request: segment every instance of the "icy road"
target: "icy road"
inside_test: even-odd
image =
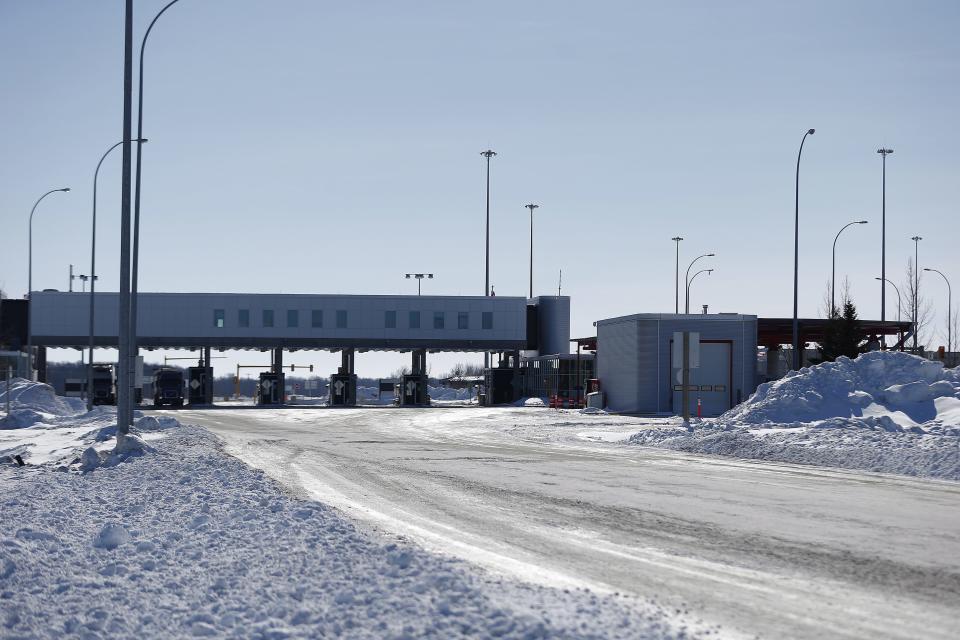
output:
[[[207,427],[225,440],[228,451],[298,492],[337,507],[362,522],[406,536],[431,549],[459,556],[500,572],[556,586],[580,586],[647,596],[720,626],[722,635],[773,638],[960,638],[960,484],[678,453],[616,443],[655,421],[539,409],[388,409],[182,410],[179,420]]]

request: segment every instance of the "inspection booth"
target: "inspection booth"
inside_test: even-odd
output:
[[[638,314],[603,320],[596,322],[597,334],[596,370],[607,410],[619,412],[664,415],[682,413],[682,369],[673,359],[673,344],[676,336],[688,331],[695,342],[693,350],[698,357],[690,371],[690,395],[691,415],[697,415],[698,404],[704,417],[717,416],[747,398],[756,388],[757,336],[757,316],[723,313],[719,314]]]

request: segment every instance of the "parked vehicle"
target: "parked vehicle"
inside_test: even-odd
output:
[[[114,365],[110,363],[93,364],[92,389],[92,405],[117,405],[116,392],[116,378]]]
[[[154,406],[159,407],[165,405],[177,407],[182,407],[184,403],[184,376],[182,371],[178,369],[166,368],[168,369],[160,369],[154,372]]]

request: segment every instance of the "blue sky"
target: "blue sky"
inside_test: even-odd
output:
[[[555,293],[559,268],[572,301],[574,334],[590,334],[597,318],[673,309],[673,235],[682,235],[681,262],[714,251],[713,275],[696,280],[691,307],[788,317],[792,309],[794,161],[803,131],[812,126],[801,169],[801,315],[817,316],[829,273],[833,234],[848,221],[868,218],[870,225],[849,228],[840,239],[837,277],[848,276],[861,317],[879,317],[880,145],[896,149],[888,161],[887,276],[900,284],[913,235],[922,235],[920,265],[939,268],[960,283],[958,240],[960,71],[960,5],[954,2],[637,2],[335,3],[298,1],[181,0],[156,25],[147,48],[141,290],[391,293],[415,292],[404,271],[433,271],[425,292],[479,295],[483,290],[484,165],[478,151],[493,147],[491,280],[500,295],[526,295],[529,202],[536,202],[535,291]],[[5,157],[0,166],[0,286],[17,297],[26,290],[26,222],[32,202],[49,187],[73,187],[44,201],[35,221],[34,287],[66,289],[68,266],[88,272],[91,180],[99,154],[121,137],[122,2],[4,1],[0,5],[0,73]],[[100,188],[100,288],[118,287],[119,152],[103,165]],[[360,373],[385,375],[408,360],[400,354],[359,356]],[[930,278],[922,286],[934,304],[938,329],[944,328],[945,285]],[[137,1],[137,34],[165,2]],[[325,363],[337,357],[297,354],[293,361]],[[463,356],[434,357],[434,372]],[[895,296],[890,290],[887,314],[896,316]]]

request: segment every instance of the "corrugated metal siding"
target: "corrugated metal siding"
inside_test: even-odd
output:
[[[671,410],[672,387],[671,340],[675,331],[691,331],[700,333],[701,340],[728,340],[732,343],[731,353],[732,369],[730,382],[733,404],[746,399],[755,389],[756,371],[757,317],[748,315],[706,315],[640,314],[597,322],[598,345],[597,360],[598,376],[608,396],[608,405],[611,410],[633,412],[665,412]]]
[[[638,335],[636,322],[623,322],[598,326],[598,349],[596,358],[598,377],[601,381],[602,389],[606,396],[606,403],[608,408],[615,411],[635,411],[638,403],[639,377],[638,356]]]

